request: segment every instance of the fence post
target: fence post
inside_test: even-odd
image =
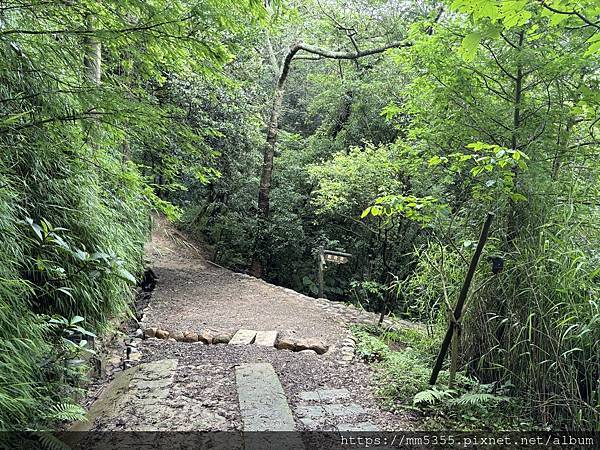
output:
[[[324,298],[324,265],[325,261],[324,254],[324,247],[320,245],[319,249],[318,260],[318,277],[319,289],[318,298]]]

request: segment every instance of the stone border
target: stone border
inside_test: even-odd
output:
[[[170,331],[156,327],[146,327],[142,334],[144,339],[153,338],[172,341],[191,343],[200,342],[207,345],[212,344],[217,344],[221,343],[226,344],[233,338],[234,333],[219,331],[212,329],[207,329],[197,332],[189,330],[183,331]],[[140,334],[141,329],[137,329],[136,334]]]
[[[198,333],[192,331],[178,332],[173,332],[155,327],[148,327],[143,331],[140,329],[136,330],[136,335],[143,335],[143,339],[155,339],[191,343],[201,343],[206,345],[217,344],[228,344],[233,338],[236,333],[232,332],[221,332],[210,329],[203,330]],[[316,355],[321,355],[325,354],[334,347],[326,344],[321,339],[311,338],[291,338],[278,335],[273,345],[274,348],[280,350],[289,350],[295,352],[313,353]],[[239,345],[254,345],[254,341],[252,338],[252,342],[245,343]],[[242,329],[236,331],[242,331]]]
[[[323,298],[316,298],[305,295],[288,288],[272,284],[244,273],[233,272],[238,278],[261,283],[299,299],[315,304],[325,312],[332,318],[340,321],[342,325],[347,326],[354,324],[371,325],[375,325],[379,323],[380,314],[360,309],[351,304],[347,304],[339,301],[334,301]],[[351,364],[354,359],[356,347],[356,340],[351,332],[347,330],[346,337],[341,341],[340,351],[336,354],[337,358],[337,362],[341,365],[346,365]],[[405,320],[387,317],[383,319],[383,324],[388,331],[398,331],[402,329],[419,327],[418,324]],[[333,353],[337,349],[332,346],[327,353]]]
[[[345,365],[349,364],[353,361],[356,348],[356,340],[351,334],[343,340],[338,361],[341,365]]]

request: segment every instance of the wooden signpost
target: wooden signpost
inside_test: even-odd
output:
[[[329,250],[325,250],[323,246],[319,247],[318,262],[318,275],[319,289],[318,298],[324,298],[324,270],[326,267],[326,263],[329,262],[337,264],[346,264],[352,256],[351,254],[347,253]]]

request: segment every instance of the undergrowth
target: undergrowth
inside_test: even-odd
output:
[[[448,371],[442,371],[435,387],[428,384],[440,339],[417,329],[404,329],[400,331],[384,331],[375,327],[356,327],[352,330],[357,340],[356,355],[374,366],[378,393],[385,407],[394,412],[409,412],[417,415],[421,422],[421,428],[428,430],[440,430],[449,429],[474,431],[515,430],[531,429],[532,423],[523,405],[523,400],[515,396],[511,384],[501,385],[483,384],[463,373],[457,374],[453,387],[448,386],[449,376]]]
[[[135,168],[111,153],[110,146],[93,148],[89,144],[84,127],[76,123],[53,128],[31,127],[17,133],[0,133],[0,316],[0,431],[55,429],[61,422],[84,418],[84,412],[77,404],[88,369],[80,356],[88,350],[87,329],[97,333],[107,329],[110,318],[127,313],[132,296],[131,286],[142,267],[143,244],[148,230],[148,201],[144,194],[145,184]],[[13,77],[10,70],[0,71],[1,95],[9,97],[43,88],[36,79]],[[65,105],[41,101],[34,106],[40,111],[52,111]],[[5,68],[14,62],[14,58],[0,49],[0,68]],[[0,107],[0,114],[8,113]]]

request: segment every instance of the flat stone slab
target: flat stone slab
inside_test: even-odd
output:
[[[274,347],[277,339],[278,333],[277,331],[257,331],[256,336],[254,342],[255,345],[264,346]]]
[[[235,333],[233,337],[229,342],[230,345],[248,345],[254,342],[257,332],[253,330],[240,329]]]
[[[236,368],[236,383],[244,431],[293,431],[295,426],[293,417],[280,381],[272,365],[267,363],[252,363],[250,364],[242,364]]]
[[[96,420],[109,423],[128,412],[129,409],[140,410],[143,421],[134,427],[140,431],[155,431],[159,428],[151,421],[160,422],[168,420],[170,409],[163,406],[157,406],[168,397],[169,387],[172,384],[178,360],[174,359],[166,359],[138,365],[117,374],[91,407],[88,414],[89,420],[85,422],[77,422],[70,427],[69,431],[88,431],[93,427]]]
[[[331,405],[313,406],[299,406],[297,409],[298,414],[303,417],[314,419],[326,416],[352,416],[366,413],[366,410],[361,405],[355,404],[346,405],[338,404],[329,404]]]
[[[319,389],[315,391],[308,391],[300,392],[299,395],[300,399],[304,401],[311,401],[334,400],[350,398],[350,394],[348,390],[344,389]]]

